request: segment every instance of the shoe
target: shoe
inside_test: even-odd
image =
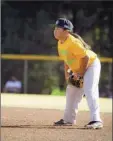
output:
[[[54,126],[72,126],[72,123],[65,122],[63,119],[58,120],[60,121],[54,122]]]
[[[93,121],[89,122],[87,125],[83,126],[88,129],[99,129],[103,128],[103,123],[100,121]]]

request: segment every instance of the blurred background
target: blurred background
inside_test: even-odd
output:
[[[112,72],[113,66],[112,62],[113,32],[113,3],[109,1],[110,2],[100,1],[85,2],[79,1],[73,1],[67,0],[69,1],[50,1],[52,2],[46,1],[1,1],[1,51],[2,55],[1,64],[1,91],[5,93],[17,93],[40,94],[63,95],[65,92],[65,87],[66,85],[64,76],[63,63],[61,60],[54,59],[50,56],[58,56],[57,49],[57,42],[54,38],[53,34],[54,26],[55,21],[60,17],[65,17],[72,21],[75,27],[73,31],[82,36],[85,41],[91,45],[93,51],[95,51],[101,59],[102,67],[101,77],[100,82],[100,97],[105,97],[112,98],[113,90],[113,83],[112,79],[113,77]]]

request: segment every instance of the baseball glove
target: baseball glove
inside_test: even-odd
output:
[[[79,78],[76,80],[72,77],[74,77],[73,74],[73,73],[70,69],[70,72],[68,71],[69,74],[68,83],[74,85],[72,86],[76,86],[78,88],[82,88],[83,86],[83,77],[79,76],[81,77],[77,77]]]

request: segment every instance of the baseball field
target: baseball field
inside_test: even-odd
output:
[[[112,141],[112,99],[105,99],[100,98],[101,117],[104,123],[104,128],[100,130],[92,130],[84,129],[84,125],[88,123],[89,121],[89,109],[88,109],[86,100],[84,97],[79,107],[79,112],[77,118],[77,124],[74,126],[57,127],[53,126],[53,122],[62,118],[65,105],[65,96],[61,96],[39,95],[25,95],[19,94],[21,95],[15,94],[1,94],[1,141]]]

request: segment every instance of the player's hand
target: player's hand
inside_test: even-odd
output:
[[[77,80],[79,76],[77,73],[73,73],[72,76],[74,77],[71,77],[75,80]]]
[[[75,80],[78,80],[79,78],[83,77],[83,75],[78,73],[73,73],[72,76],[73,74],[72,78]]]
[[[77,73],[73,73],[69,68],[68,72],[69,74],[68,83],[73,84],[71,85],[75,86],[79,88],[82,88],[83,86],[83,76]]]

